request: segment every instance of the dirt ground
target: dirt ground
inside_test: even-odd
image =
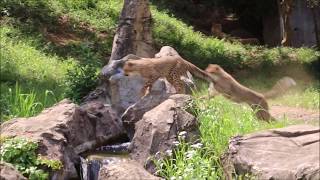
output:
[[[275,106],[271,106],[270,111],[271,115],[277,119],[283,118],[285,117],[289,119],[305,121],[306,122],[319,122],[320,118],[320,111],[318,110],[312,110],[303,108],[293,107],[283,106],[277,105],[273,105]]]

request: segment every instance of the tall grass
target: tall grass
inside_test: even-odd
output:
[[[219,97],[209,100],[195,99],[196,109],[195,109],[200,125],[200,144],[190,144],[180,140],[180,143],[169,158],[156,162],[158,169],[158,174],[168,179],[224,179],[222,165],[221,167],[220,158],[227,148],[229,140],[232,136],[242,135],[248,133],[266,129],[283,127],[292,123],[292,122],[285,120],[269,123],[264,122],[257,119],[256,118],[253,111],[249,107],[233,103],[221,97]]]
[[[293,91],[290,92],[279,98],[270,101],[272,105],[280,105],[292,107],[298,107],[302,108],[311,109],[318,111],[319,111],[320,105],[320,90],[319,88],[310,86],[311,87],[303,88],[305,89],[300,89]]]
[[[1,118],[0,116],[1,122],[17,117],[30,117],[35,115],[41,112],[45,107],[49,107],[62,98],[60,98],[55,96],[53,92],[49,90],[41,91],[32,90],[28,92],[24,92],[17,82],[14,88],[7,87],[1,89]]]

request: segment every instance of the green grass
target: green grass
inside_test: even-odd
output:
[[[55,103],[62,99],[62,96],[56,96],[53,91],[48,90],[36,89],[30,91],[26,91],[21,88],[17,83],[13,88],[5,86],[6,85],[1,84],[1,95],[0,100],[1,104],[0,107],[1,111],[0,122],[3,122],[10,119],[18,117],[30,117],[35,115],[41,112],[44,108],[52,106]]]
[[[201,136],[200,140],[201,144],[193,145],[180,140],[180,143],[174,151],[172,156],[156,163],[159,169],[157,173],[167,179],[224,179],[223,170],[219,161],[220,157],[225,151],[227,148],[229,140],[232,136],[241,135],[261,130],[284,127],[294,123],[285,119],[276,122],[268,123],[259,120],[254,116],[254,112],[249,107],[233,103],[221,97],[217,97],[217,98],[206,100],[195,99],[196,108],[196,112],[201,126],[199,127]],[[200,145],[204,147],[199,148]]]
[[[169,45],[175,48],[182,56],[198,66],[204,68],[210,63],[217,63],[228,69],[234,69],[246,67],[246,68],[264,66],[270,66],[279,65],[296,62],[301,64],[308,63],[317,60],[320,56],[320,52],[307,48],[291,48],[285,47],[267,48],[263,46],[257,46],[243,45],[239,43],[232,43],[205,36],[199,32],[195,32],[192,27],[186,25],[186,24],[163,11],[160,11],[153,7],[152,12],[155,19],[155,24],[153,28],[153,33],[156,43],[160,46],[165,45]]]
[[[276,99],[270,101],[270,104],[273,105],[280,105],[292,107],[298,107],[302,108],[311,109],[319,111],[320,105],[320,100],[319,95],[320,97],[320,92],[319,88],[313,87],[311,86],[304,89],[300,89],[294,90],[289,92],[283,96]]]
[[[66,96],[78,100],[88,92],[95,85],[96,74],[106,61],[111,52],[113,36],[114,37],[123,1],[114,0],[81,0],[77,1],[57,0],[5,0],[0,2],[0,11],[8,11],[9,17],[2,17],[0,30],[1,50],[0,56],[1,64],[0,70],[1,80],[1,96],[0,100],[1,122],[16,117],[27,117],[36,115],[46,107],[49,107]],[[195,32],[193,28],[184,23],[165,10],[160,10],[152,4],[151,9],[154,20],[152,32],[155,42],[156,48],[166,45],[172,46],[186,59],[203,69],[210,63],[216,63],[221,65],[227,70],[236,71],[240,69],[252,69],[251,78],[245,77],[239,81],[260,92],[268,90],[280,76],[273,71],[274,66],[281,66],[288,71],[287,64],[310,66],[320,58],[320,52],[309,48],[294,48],[282,47],[269,48],[262,46],[251,46],[228,42],[205,36],[199,32]],[[230,137],[266,129],[283,127],[296,122],[283,119],[279,122],[267,123],[257,120],[249,106],[238,105],[220,97],[205,101],[195,98],[196,110],[200,123],[202,149],[182,141],[171,157],[157,163],[158,167],[158,174],[169,179],[223,179],[223,173],[219,160],[222,153],[226,150]],[[314,109],[319,109],[319,86],[313,87],[313,82],[304,83],[304,79],[299,79],[300,71],[291,73],[298,77],[299,88],[290,92],[284,97],[269,101],[273,104],[277,104]],[[63,14],[69,18],[67,29],[80,38],[80,42],[59,46],[48,40],[41,32],[41,27],[46,27],[53,32],[59,32],[59,19]],[[265,74],[257,76],[256,72],[264,70]],[[106,38],[99,38],[100,33],[106,33]],[[93,30],[88,32],[84,27]],[[318,66],[311,67],[316,70]]]
[[[279,105],[291,107],[296,107],[315,110],[319,110],[320,106],[320,89],[319,82],[313,79],[305,78],[306,74],[304,73],[297,73],[294,78],[297,84],[298,85],[291,88],[283,95],[273,99],[268,100],[271,106],[274,105]],[[256,73],[252,72],[252,74],[248,76],[238,78],[240,82],[246,86],[251,88],[261,93],[266,92],[284,75],[281,74],[276,74],[279,72],[275,72],[272,76],[267,76],[268,72],[262,72]]]
[[[14,117],[27,117],[32,116],[40,112],[43,108],[51,106],[59,100],[63,99],[63,94],[66,88],[64,83],[65,81],[67,70],[73,67],[75,63],[71,58],[63,59],[59,57],[46,54],[42,51],[34,47],[38,42],[36,38],[35,40],[26,38],[16,29],[12,26],[6,25],[0,27],[1,47],[0,59],[1,61],[0,73],[1,81],[1,121],[7,120]]]
[[[15,36],[19,36],[20,34],[17,30],[12,27],[8,26],[2,26],[0,30],[1,46],[1,52],[0,56],[1,62],[1,82],[5,82],[13,84],[16,82],[20,82],[29,87],[44,86],[50,88],[59,88],[62,84],[68,68],[72,67],[72,59],[62,59],[56,56],[52,56],[48,55],[37,49],[32,45],[33,41],[29,39],[17,40],[10,37]]]

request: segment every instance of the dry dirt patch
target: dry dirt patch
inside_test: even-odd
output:
[[[319,110],[314,110],[296,107],[290,107],[286,106],[274,105],[275,106],[271,106],[270,111],[271,115],[277,119],[280,119],[285,117],[289,119],[307,121],[319,121],[320,116],[319,113],[320,113]]]

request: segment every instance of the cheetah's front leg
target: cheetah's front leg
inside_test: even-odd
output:
[[[143,88],[141,89],[140,96],[143,97],[150,93],[150,92],[152,88],[153,84],[159,77],[154,77],[147,79],[144,84]]]

